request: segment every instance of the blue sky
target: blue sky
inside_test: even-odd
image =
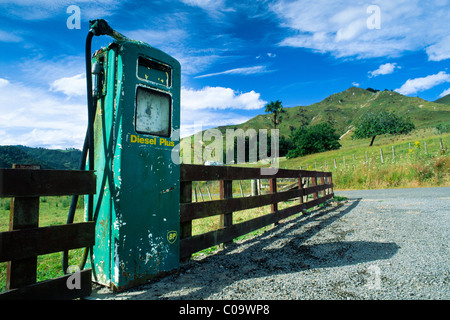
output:
[[[179,60],[182,66],[182,135],[194,133],[194,126],[205,128],[243,122],[256,115],[264,113],[264,105],[270,101],[281,100],[284,107],[312,104],[352,86],[364,88],[391,89],[409,96],[417,96],[432,101],[450,92],[450,1],[387,0],[351,1],[325,0],[310,1],[266,0],[241,1],[213,0],[98,1],[0,0],[0,145],[18,144],[51,148],[81,148],[86,128],[87,117],[84,66],[84,45],[90,19],[103,18],[116,30],[134,39],[144,41],[170,54]],[[80,7],[81,29],[69,29],[67,23],[73,12],[67,10],[72,4]],[[93,51],[111,42],[107,36],[93,40]]]

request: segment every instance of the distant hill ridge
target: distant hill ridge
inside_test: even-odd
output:
[[[28,164],[41,165],[42,170],[43,169],[78,170],[81,157],[81,151],[76,149],[60,150],[40,148],[33,148],[19,145],[17,146],[0,146],[0,168],[11,168],[13,164]]]
[[[444,104],[450,105],[450,94],[447,95],[441,98],[434,101],[434,102]]]
[[[326,122],[330,123],[340,136],[350,131],[363,115],[369,111],[375,112],[381,110],[395,111],[398,116],[410,117],[417,129],[435,127],[440,124],[450,125],[450,94],[432,102],[416,97],[407,97],[396,92],[387,90],[381,91],[370,89],[363,89],[355,87],[351,87],[345,91],[333,94],[321,101],[307,106],[298,106],[285,109],[282,122],[279,126],[280,134],[288,137],[292,130],[305,126]],[[60,150],[53,150],[41,148],[34,148],[23,146],[0,146],[0,168],[11,168],[13,163],[24,164],[40,164],[43,169],[63,169],[74,170],[78,169],[82,151],[76,149]],[[260,114],[242,124],[217,127],[224,133],[227,128],[234,129],[242,128],[244,131],[250,128],[257,130],[273,128],[270,114]]]
[[[282,122],[278,127],[280,130],[280,135],[289,136],[292,130],[305,125],[313,125],[324,122],[330,123],[336,130],[338,134],[342,135],[353,127],[366,112],[370,111],[374,112],[382,110],[393,111],[400,116],[409,117],[415,125],[417,129],[424,128],[434,127],[440,123],[445,123],[450,124],[450,94],[433,102],[428,101],[417,97],[410,97],[402,95],[394,91],[385,90],[381,91],[371,89],[367,90],[355,87],[351,87],[345,91],[333,94],[321,101],[307,106],[298,106],[285,109]],[[222,126],[218,127],[219,130],[224,131],[229,128],[241,128],[245,130],[252,128],[256,130],[273,128],[270,114],[258,115],[244,123],[238,125]]]

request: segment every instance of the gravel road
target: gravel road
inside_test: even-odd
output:
[[[271,299],[275,300],[290,299],[450,299],[450,187],[437,188],[348,191],[335,191],[336,195],[347,196],[348,200],[307,214],[288,219],[261,235],[232,244],[225,249],[211,255],[198,258],[181,266],[180,272],[123,293],[112,294],[105,288],[94,292],[91,298],[110,299],[215,299]]]

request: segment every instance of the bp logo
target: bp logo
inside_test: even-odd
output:
[[[175,242],[177,239],[177,232],[175,231],[168,231],[167,236],[167,241],[171,244],[175,243]]]

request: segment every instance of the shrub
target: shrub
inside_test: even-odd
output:
[[[338,149],[342,146],[338,141],[340,136],[335,133],[335,129],[331,127],[331,125],[327,123],[322,123],[320,124],[308,127],[302,127],[296,130],[292,133],[291,140],[295,148],[289,151],[286,156],[288,159],[306,155],[321,152]]]

